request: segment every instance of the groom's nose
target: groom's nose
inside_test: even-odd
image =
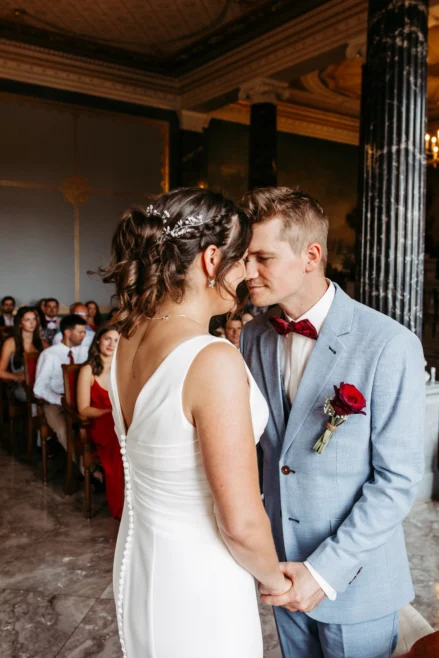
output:
[[[256,261],[247,261],[246,266],[246,281],[250,280],[255,279],[259,276],[258,272],[257,263]]]

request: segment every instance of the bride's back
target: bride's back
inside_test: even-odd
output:
[[[117,382],[119,393],[119,397],[125,428],[129,428],[132,422],[133,414],[137,399],[145,385],[171,353],[178,345],[195,336],[203,335],[202,328],[193,323],[190,319],[176,318],[170,318],[166,320],[142,320],[134,335],[128,339],[121,337],[117,352]]]

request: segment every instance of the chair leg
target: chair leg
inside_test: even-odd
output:
[[[9,426],[9,432],[10,448],[12,456],[16,455],[15,454],[15,420],[12,416],[10,419]]]
[[[66,495],[71,495],[74,489],[73,482],[73,471],[74,453],[74,449],[72,433],[72,429],[70,424],[67,420],[67,464],[66,469],[65,492]]]
[[[47,483],[47,431],[43,428],[40,429],[41,443],[42,469],[42,476],[43,484],[46,485]]]
[[[84,476],[85,510],[85,517],[88,521],[91,517],[91,493],[90,474],[90,470],[87,466],[84,470]]]
[[[32,414],[32,408],[30,407],[28,414],[28,438],[27,455],[28,461],[32,461],[33,442],[34,428],[34,424]]]

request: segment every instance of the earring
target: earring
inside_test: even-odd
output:
[[[212,279],[208,278],[208,287],[210,288],[214,288],[216,284],[216,280],[214,278]]]

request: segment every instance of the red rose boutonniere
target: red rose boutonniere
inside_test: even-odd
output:
[[[321,454],[337,429],[341,425],[347,420],[350,415],[357,414],[367,415],[363,410],[366,406],[366,400],[360,391],[353,385],[342,382],[339,388],[334,386],[335,395],[331,398],[326,398],[324,408],[324,413],[330,415],[330,421],[326,422],[326,429],[312,449],[319,454]]]

